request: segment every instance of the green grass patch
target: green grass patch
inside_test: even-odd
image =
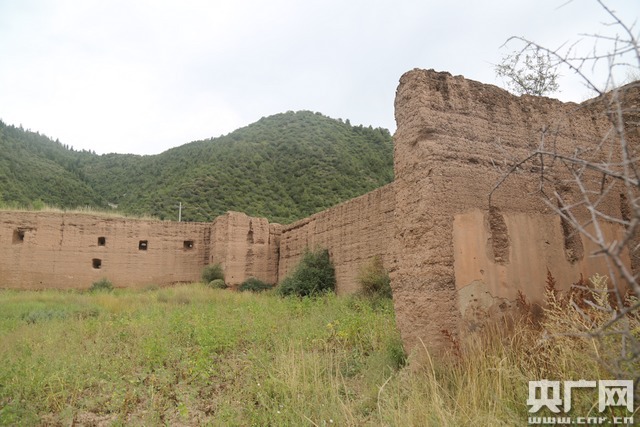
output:
[[[30,292],[0,291],[0,425],[69,424],[73,422],[146,425],[178,424],[197,425],[295,425],[333,420],[340,425],[346,422],[343,405],[346,399],[365,402],[397,367],[393,355],[400,347],[391,305],[373,308],[365,302],[328,295],[318,298],[282,298],[274,295],[230,292],[194,284],[144,291],[116,289],[109,293],[90,293],[52,291]],[[358,417],[367,420],[367,410]]]
[[[451,356],[435,359],[425,352],[412,354],[407,362],[395,324],[392,301],[386,298],[339,297],[331,293],[316,297],[282,297],[275,293],[232,292],[197,284],[141,291],[114,288],[113,292],[0,291],[0,425],[142,425],[287,426],[310,425],[433,426],[526,425],[528,414],[528,381],[547,378],[552,380],[611,379],[614,374],[601,363],[621,352],[618,341],[595,342],[591,338],[561,335],[573,326],[583,328],[583,317],[562,303],[551,302],[540,325],[533,325],[526,316],[486,326],[482,331],[454,345]],[[597,408],[584,392],[573,400],[574,416],[597,416]],[[625,376],[637,378],[637,361],[625,366]],[[628,317],[633,331],[639,331],[637,311]],[[596,323],[607,322],[607,315],[588,312]]]

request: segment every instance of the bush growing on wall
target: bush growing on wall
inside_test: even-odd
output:
[[[277,291],[282,295],[311,296],[330,291],[335,291],[336,281],[334,267],[330,259],[328,250],[324,249],[313,251],[307,250],[302,259],[291,275],[284,279]]]
[[[358,282],[361,286],[361,291],[362,295],[370,297],[392,298],[392,293],[389,276],[383,265],[382,258],[378,255],[373,257],[370,262],[361,268],[358,278]]]
[[[203,270],[201,277],[203,283],[207,284],[217,279],[224,280],[224,275],[222,267],[220,263],[216,263],[218,264],[213,264],[206,266]]]

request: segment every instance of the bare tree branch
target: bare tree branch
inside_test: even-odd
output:
[[[516,36],[509,38],[505,44],[519,42],[523,47],[513,55],[523,55],[529,52],[544,53],[549,60],[546,66],[567,68],[599,97],[582,105],[587,108],[599,102],[610,126],[598,141],[577,141],[571,153],[563,143],[564,151],[559,148],[557,142],[561,135],[557,125],[549,123],[541,130],[538,147],[518,159],[505,159],[508,167],[488,194],[490,207],[494,193],[499,190],[510,177],[517,173],[537,173],[538,191],[546,206],[561,217],[564,226],[570,227],[594,248],[588,256],[603,257],[606,262],[609,288],[599,291],[606,293],[586,302],[590,309],[608,314],[611,318],[591,331],[589,315],[573,301],[567,307],[575,311],[586,327],[584,334],[594,338],[617,337],[622,344],[620,357],[616,364],[630,361],[636,363],[640,360],[640,335],[629,327],[630,315],[637,321],[640,304],[637,300],[626,308],[623,289],[632,290],[636,296],[640,295],[640,284],[628,261],[628,255],[640,250],[640,147],[636,146],[640,116],[638,107],[629,108],[626,99],[633,90],[640,95],[640,82],[617,88],[614,70],[620,67],[631,67],[640,78],[640,44],[634,32],[635,22],[629,26],[602,0],[596,0],[611,21],[605,25],[608,30],[616,33],[582,35],[594,43],[586,55],[578,51],[580,40],[573,43],[564,43],[556,49],[550,49],[526,38]],[[587,74],[603,64],[608,68],[605,86],[601,87]],[[607,231],[612,224],[618,227],[618,236],[610,236]],[[619,196],[620,207],[617,212],[610,204]],[[608,294],[614,297],[616,304],[612,305],[607,301]],[[544,79],[546,75],[538,73],[537,78]],[[629,135],[635,135],[633,145]],[[596,295],[596,290],[586,289]]]

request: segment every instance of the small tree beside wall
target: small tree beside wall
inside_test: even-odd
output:
[[[307,250],[302,259],[291,275],[284,279],[277,290],[279,294],[285,296],[293,295],[302,297],[307,296],[313,296],[328,292],[335,292],[336,282],[335,269],[330,259],[328,250],[324,249],[319,249],[315,251]]]

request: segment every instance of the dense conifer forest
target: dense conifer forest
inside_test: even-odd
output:
[[[224,136],[189,143],[156,155],[109,154],[98,155],[94,152],[76,150],[41,134],[0,122],[0,206],[13,207],[39,208],[45,205],[68,209],[87,206],[101,210],[115,209],[124,214],[149,215],[168,220],[177,220],[178,204],[183,203],[182,219],[186,221],[209,221],[229,210],[241,211],[254,216],[264,216],[275,222],[289,223],[379,187],[393,180],[393,149],[391,135],[387,129],[358,126],[308,111],[290,112],[263,118],[254,123]]]

